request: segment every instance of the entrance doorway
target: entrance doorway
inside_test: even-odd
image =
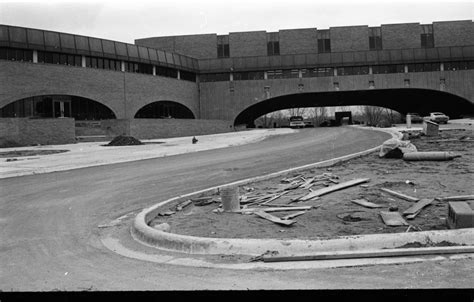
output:
[[[54,117],[57,118],[67,117],[71,117],[71,100],[58,100],[54,99],[53,114]]]

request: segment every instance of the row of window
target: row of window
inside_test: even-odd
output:
[[[37,52],[38,63],[57,64],[81,67],[82,65],[82,56],[52,52],[38,51]],[[122,61],[118,60],[96,57],[85,56],[85,66],[89,68],[94,68],[118,71],[122,71]],[[33,62],[33,51],[31,50],[16,49],[12,48],[0,48],[0,59],[7,60],[29,62]],[[125,61],[125,71],[129,72],[147,74],[153,74],[153,64],[138,63]],[[174,78],[178,78],[178,70],[172,68],[157,66],[155,65],[156,75],[161,76]],[[180,79],[196,82],[196,76],[194,73],[185,71],[180,71]]]
[[[317,33],[317,43],[318,53],[327,53],[331,52],[330,30],[319,30]],[[422,31],[420,35],[421,47],[424,48],[434,48],[434,38],[432,25],[421,25]],[[369,50],[382,50],[382,44],[381,27],[371,27],[369,30]],[[280,55],[279,34],[278,32],[273,32],[271,33],[267,33],[267,56]],[[229,35],[217,36],[217,58],[226,58],[230,57],[229,44]]]
[[[355,75],[365,75],[369,74],[369,66],[351,66],[349,67],[339,67],[335,68],[329,67],[321,67],[309,69],[299,69],[276,70],[267,71],[267,79],[276,79],[299,78],[301,73],[301,77],[326,77],[335,75],[334,68],[338,76]],[[405,66],[407,66],[409,72],[421,72],[440,71],[440,63],[417,63],[415,64],[401,64],[379,65],[371,66],[373,75],[374,74],[405,73]],[[249,72],[233,72],[233,80],[261,80],[265,79],[264,71],[253,71]],[[444,62],[444,70],[450,71],[474,69],[474,61],[458,61],[454,62]],[[230,73],[213,73],[211,74],[204,74],[200,75],[200,82],[207,82],[230,81]]]

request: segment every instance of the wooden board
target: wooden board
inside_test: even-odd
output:
[[[286,220],[294,218],[301,215],[305,214],[308,211],[300,211],[298,212],[284,216],[285,217],[281,217],[282,220]]]
[[[262,211],[258,211],[254,212],[254,214],[262,218],[266,219],[275,223],[287,226],[294,224],[296,221],[291,220],[287,219],[287,220],[280,219],[280,218],[267,213]]]
[[[330,186],[328,187],[316,190],[300,198],[303,201],[312,199],[312,198],[321,196],[335,191],[343,189],[363,183],[370,181],[370,179],[368,178],[365,178],[361,179],[357,179]]]
[[[313,207],[311,206],[302,206],[300,207],[284,207],[264,208],[248,208],[239,210],[238,212],[245,213],[253,213],[259,211],[269,212],[288,211],[294,211],[309,210]]]
[[[380,190],[381,190],[392,195],[405,200],[413,202],[416,202],[420,200],[419,198],[412,197],[401,193],[390,190],[385,188],[381,188]]]
[[[460,196],[455,196],[447,197],[437,198],[438,200],[445,201],[461,201],[470,200],[474,200],[474,195],[464,195]]]
[[[385,224],[389,226],[396,226],[409,225],[400,214],[399,212],[393,212],[381,211],[380,214]]]
[[[474,253],[474,246],[453,246],[449,247],[438,247],[416,248],[409,248],[391,249],[371,251],[354,251],[332,252],[324,252],[307,255],[276,256],[266,255],[262,256],[262,260],[265,262],[299,261],[320,260],[343,259],[366,258],[391,257],[413,256],[418,255],[456,254],[463,253]]]
[[[373,203],[368,201],[364,199],[358,199],[354,200],[351,200],[352,202],[368,208],[381,208],[386,207],[386,206]]]
[[[435,200],[433,199],[422,199],[402,213],[404,214],[402,215],[412,215],[416,213],[418,213],[426,206],[430,204]]]

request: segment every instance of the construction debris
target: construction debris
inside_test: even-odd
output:
[[[435,200],[433,199],[422,199],[402,213],[408,219],[412,219],[416,217],[422,209],[430,204]]]
[[[400,214],[399,212],[393,212],[381,211],[380,214],[384,223],[389,226],[396,226],[409,225],[403,218]]]
[[[185,207],[189,206],[192,202],[192,200],[187,200],[181,203],[176,206],[176,211],[180,211],[184,209]]]
[[[297,217],[306,213],[308,211],[301,211],[291,214],[281,217],[282,220],[286,220],[291,219]]]
[[[352,202],[368,208],[380,208],[385,207],[387,206],[377,204],[370,202],[365,199],[354,199],[356,200],[351,200]]]
[[[381,190],[392,195],[397,197],[408,201],[415,202],[419,201],[419,198],[412,197],[398,192],[393,191],[389,189],[384,188],[380,188],[380,190]]]
[[[458,157],[461,157],[461,155],[451,152],[432,151],[428,152],[417,152],[405,153],[402,158],[406,161],[442,161],[451,160]]]
[[[313,198],[321,196],[335,191],[343,189],[363,183],[370,181],[370,179],[368,178],[364,178],[360,179],[357,179],[345,182],[339,184],[316,190],[304,196],[299,198],[299,200],[303,201],[310,200]]]
[[[287,226],[294,224],[296,221],[288,219],[280,219],[280,218],[267,213],[264,211],[255,211],[254,214],[262,218],[266,219],[275,223]]]
[[[436,198],[437,200],[442,201],[461,201],[470,200],[474,200],[474,195],[463,195],[459,196],[455,196],[447,197]]]
[[[116,137],[110,142],[106,145],[104,146],[118,146],[137,145],[142,145],[143,143],[139,140],[131,136],[120,135]]]
[[[271,212],[290,211],[294,211],[309,210],[313,208],[312,206],[303,206],[299,207],[283,207],[263,208],[248,208],[242,209],[236,212],[245,213],[253,213],[258,211]]]
[[[170,216],[176,213],[175,211],[164,211],[166,212],[162,212],[158,213],[158,216]]]

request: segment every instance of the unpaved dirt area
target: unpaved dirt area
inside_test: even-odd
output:
[[[34,156],[47,155],[61,153],[67,152],[70,150],[18,150],[16,151],[12,151],[0,152],[0,158],[11,157],[17,157]]]
[[[474,148],[474,130],[445,130],[437,137],[422,137],[409,139],[420,151],[452,151],[462,156],[448,161],[422,161],[408,162],[401,159],[393,159],[379,158],[378,152],[335,165],[328,168],[312,169],[269,180],[247,185],[239,188],[240,195],[253,196],[277,191],[288,185],[281,179],[302,176],[305,180],[324,173],[332,174],[334,183],[326,182],[326,186],[359,178],[370,178],[370,182],[323,195],[318,200],[290,202],[294,199],[310,192],[309,189],[297,188],[270,202],[266,206],[276,205],[309,206],[316,207],[295,218],[296,222],[290,226],[279,225],[253,214],[247,215],[236,213],[220,213],[212,212],[220,206],[218,194],[213,196],[215,202],[202,206],[192,203],[180,211],[176,211],[176,206],[170,206],[161,212],[171,211],[176,213],[166,216],[158,216],[149,224],[154,225],[166,222],[170,225],[170,232],[186,235],[220,238],[245,238],[312,239],[349,235],[406,232],[409,226],[386,226],[381,218],[380,211],[389,211],[389,207],[397,207],[401,213],[415,204],[391,195],[379,189],[385,188],[420,199],[473,194]],[[431,204],[425,207],[414,219],[406,220],[411,226],[409,232],[447,229],[448,202],[435,200]],[[350,201],[362,198],[375,204],[384,205],[380,208],[367,208]],[[310,189],[315,190],[325,187],[324,182],[319,182]],[[280,217],[293,213],[287,212],[271,212],[275,216]]]

